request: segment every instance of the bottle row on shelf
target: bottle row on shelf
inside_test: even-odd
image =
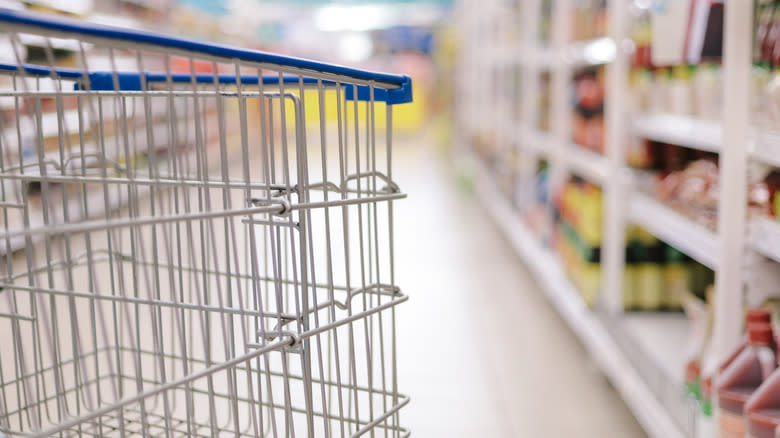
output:
[[[632,225],[626,231],[626,241],[623,295],[623,303],[626,310],[656,311],[661,310],[680,310],[688,294],[702,298],[707,287],[713,283],[714,277],[712,270],[695,261],[675,248],[663,242],[642,228]],[[564,184],[554,198],[555,224],[553,233],[552,246],[559,254],[568,274],[587,304],[594,305],[601,287],[601,250],[603,242],[603,197],[601,189],[597,186],[577,178],[572,178]]]

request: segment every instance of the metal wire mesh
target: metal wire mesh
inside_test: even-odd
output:
[[[0,334],[0,383],[0,435],[67,436],[360,436],[406,436],[397,412],[409,401],[399,394],[396,376],[395,305],[407,299],[393,281],[393,201],[404,196],[391,178],[392,107],[374,98],[383,85],[370,80],[181,49],[150,41],[123,40],[7,21],[0,24],[14,47],[14,62],[3,66],[0,81],[0,224]],[[56,45],[66,40],[73,48],[71,69],[57,69]],[[43,55],[33,67],[25,49],[34,35]],[[362,86],[369,95],[365,101],[346,99],[348,88],[354,97]],[[125,79],[135,77],[138,87],[127,87]],[[102,76],[111,86],[96,83]]]

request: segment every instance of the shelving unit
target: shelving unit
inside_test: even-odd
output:
[[[562,316],[572,331],[578,335],[593,359],[602,369],[650,435],[656,437],[681,438],[685,437],[679,426],[655,396],[645,380],[631,362],[597,314],[588,309],[575,287],[568,281],[556,256],[539,242],[527,228],[507,200],[498,194],[488,172],[476,158],[469,156],[468,161],[474,172],[475,188],[487,211],[532,272],[549,300]],[[658,329],[663,321],[656,321],[656,324],[639,321],[626,324],[632,327],[639,338],[644,338],[645,331]],[[665,331],[680,329],[679,325],[672,328],[665,327]]]
[[[752,7],[726,8],[724,48],[723,59],[723,105],[729,116],[715,121],[667,113],[631,113],[633,106],[629,99],[629,1],[608,0],[609,34],[603,37],[576,42],[570,37],[575,0],[551,0],[549,40],[540,40],[539,23],[545,0],[513,0],[523,13],[509,30],[496,24],[507,23],[513,1],[488,3],[464,0],[458,11],[464,34],[457,103],[459,152],[475,169],[475,184],[481,201],[535,276],[540,286],[615,386],[651,437],[714,437],[714,421],[684,397],[683,375],[690,324],[682,313],[659,313],[623,312],[627,225],[635,224],[715,272],[714,325],[710,349],[716,357],[724,357],[741,337],[746,283],[753,256],[775,261],[760,266],[780,272],[780,223],[768,218],[747,219],[747,171],[751,161],[780,167],[780,135],[750,126],[749,83],[751,45]],[[508,201],[497,191],[494,176],[471,150],[470,140],[489,131],[496,121],[510,119],[511,128],[504,131],[508,141],[492,146],[500,154],[510,151],[548,160],[550,194],[572,174],[601,187],[603,195],[599,301],[590,309],[567,276],[562,259],[545,246],[551,236],[530,231]],[[715,230],[706,227],[645,192],[627,165],[626,143],[632,136],[718,154],[720,195]],[[575,71],[601,65],[606,69],[604,153],[592,151],[572,143],[571,88]],[[505,37],[519,28],[513,51],[520,60],[520,111],[508,116],[503,107],[491,106],[491,69],[506,68],[505,62],[480,55],[496,34]],[[541,74],[550,74],[549,131],[538,130]],[[528,169],[508,169],[525,176],[520,180],[528,181]]]

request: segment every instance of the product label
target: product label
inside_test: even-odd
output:
[[[744,438],[746,430],[746,422],[743,416],[720,409],[718,414],[719,420],[720,438]]]

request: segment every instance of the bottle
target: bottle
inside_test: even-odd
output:
[[[750,326],[752,324],[771,324],[771,315],[768,310],[759,307],[748,310],[745,315],[746,327]],[[725,370],[744,349],[749,344],[748,335],[746,332],[740,343],[724,361],[719,366],[719,373],[722,374]]]
[[[771,325],[764,323],[755,323],[748,326],[748,335],[749,343],[737,357],[733,360],[719,377],[717,381],[717,388],[719,404],[719,426],[721,438],[744,438],[746,430],[746,419],[744,415],[745,403],[756,390],[772,373],[776,368],[775,350],[769,346],[773,341]]]
[[[765,119],[764,121],[769,122],[770,125],[780,121],[780,67],[775,66],[772,70],[766,85],[763,98],[763,108],[766,112]]]
[[[778,55],[778,39],[780,39],[780,8],[774,7],[771,22],[762,46],[762,58],[767,58],[764,60],[770,62],[772,67],[777,67],[776,59],[776,55]]]
[[[693,115],[694,90],[692,78],[695,68],[694,66],[679,65],[672,68],[667,87],[667,102],[669,113],[685,116]]]
[[[755,64],[751,71],[751,84],[752,106],[751,110],[753,119],[760,124],[766,122],[768,118],[768,98],[767,94],[769,84],[772,78],[772,71],[768,62],[761,61]]]
[[[762,2],[758,7],[756,12],[757,22],[754,60],[758,62],[769,62],[774,48],[774,41],[770,41],[770,30],[772,26],[776,5],[766,2]]]
[[[771,438],[775,437],[775,432],[780,422],[780,369],[776,369],[762,384],[753,394],[748,400],[745,405],[745,415],[747,419],[747,437],[752,438]]]

